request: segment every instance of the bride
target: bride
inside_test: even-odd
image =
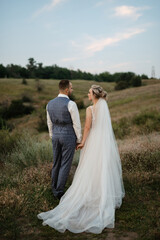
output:
[[[104,228],[114,228],[115,216],[115,209],[120,207],[122,203],[122,199],[125,194],[122,177],[122,173],[121,162],[117,145],[114,135],[112,127],[110,115],[107,103],[105,99],[107,94],[103,89],[103,88],[97,85],[92,85],[88,94],[88,98],[93,102],[93,106],[88,107],[86,111],[86,119],[82,141],[77,148],[81,148],[79,163],[74,176],[72,184],[60,200],[59,205],[52,210],[38,214],[38,218],[43,220],[43,225],[47,225],[61,232],[65,232],[66,229],[74,233],[86,232],[90,232],[98,234],[101,233]]]

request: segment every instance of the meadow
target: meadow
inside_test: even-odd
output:
[[[116,137],[120,153],[122,163],[124,184],[126,193],[121,208],[116,210],[115,229],[105,229],[101,234],[97,235],[88,233],[74,234],[67,231],[62,234],[46,226],[42,226],[42,222],[36,217],[39,212],[48,210],[53,208],[58,204],[58,200],[54,199],[51,190],[52,145],[47,132],[45,107],[48,101],[56,96],[58,92],[58,80],[40,80],[28,79],[27,83],[23,83],[22,79],[0,79],[0,113],[7,118],[1,119],[0,142],[0,208],[1,224],[0,239],[4,240],[21,239],[27,240],[31,239],[36,240],[56,240],[61,239],[69,240],[73,239],[82,240],[90,239],[123,240],[137,239],[142,240],[156,240],[160,239],[160,184],[160,85],[160,80],[153,79],[149,80],[144,80],[141,87],[127,89],[119,91],[114,90],[115,83],[109,83],[103,82],[99,83],[108,93],[108,105],[110,110],[114,132]],[[85,118],[85,109],[90,103],[87,98],[88,90],[92,84],[97,84],[97,82],[81,80],[73,80],[73,85],[75,101],[81,106],[79,111],[83,129]],[[76,151],[68,181],[67,182],[66,189],[70,186],[75,170],[77,166],[80,152]],[[26,112],[27,107],[32,110],[30,113],[17,116],[12,116],[16,110],[16,106],[20,111],[22,104]]]

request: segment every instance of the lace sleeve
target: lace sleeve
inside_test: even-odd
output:
[[[92,121],[94,121],[95,120],[95,116],[93,106],[90,106],[90,107],[92,114]]]

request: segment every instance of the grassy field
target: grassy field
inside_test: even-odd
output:
[[[39,212],[51,209],[57,205],[58,201],[53,198],[51,189],[52,146],[48,135],[48,131],[44,131],[46,126],[45,107],[48,101],[57,95],[58,84],[58,80],[39,80],[39,82],[33,79],[27,80],[27,85],[22,84],[22,79],[0,79],[0,105],[1,109],[10,105],[13,100],[21,99],[25,96],[29,99],[30,103],[24,103],[25,105],[30,104],[36,109],[30,114],[6,120],[8,126],[12,126],[12,131],[8,131],[5,127],[0,130],[0,195],[1,223],[0,239],[5,240],[19,239],[48,240],[66,239],[69,240],[74,239],[81,240],[91,239],[128,240],[132,239],[147,240],[156,240],[160,239],[160,208],[159,204],[160,200],[160,106],[160,80],[143,80],[143,86],[136,88],[131,88],[120,91],[114,91],[114,83],[100,83],[108,93],[108,103],[111,115],[114,131],[116,136],[122,162],[124,183],[126,194],[121,208],[116,211],[116,216],[115,229],[110,230],[106,228],[101,234],[97,235],[88,233],[74,234],[66,231],[63,235],[46,226],[42,226],[42,222],[35,217]],[[76,101],[83,100],[86,107],[90,104],[87,98],[88,90],[92,84],[98,84],[91,81],[77,80],[73,81],[74,94]],[[80,151],[76,151],[69,178],[67,183],[66,190],[70,185],[77,165]],[[83,127],[85,116],[85,108],[80,110],[80,115]],[[36,90],[38,83],[41,87],[41,91]]]

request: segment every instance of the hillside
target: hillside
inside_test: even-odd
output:
[[[0,233],[0,238],[4,240],[18,239],[49,240],[67,239],[68,240],[76,239],[81,240],[87,239],[128,240],[136,239],[143,240],[160,239],[160,222],[159,218],[160,214],[159,203],[160,199],[159,195],[160,189],[159,183],[160,177],[160,80],[143,80],[143,86],[135,88],[130,88],[119,91],[114,91],[114,83],[100,83],[108,93],[108,103],[111,115],[113,127],[119,148],[123,171],[123,177],[126,194],[121,208],[116,211],[115,229],[105,229],[102,233],[98,235],[86,233],[78,234],[73,234],[67,231],[63,234],[58,233],[53,229],[41,225],[41,221],[37,219],[36,215],[40,212],[49,210],[57,205],[58,201],[53,198],[50,185],[51,181],[52,153],[52,145],[47,132],[45,106],[49,100],[57,95],[58,91],[58,80],[41,80],[37,82],[33,79],[27,80],[27,85],[23,84],[21,79],[0,79],[0,105],[1,111],[6,116],[2,110],[7,112],[10,105],[15,100],[24,100],[17,103],[26,106],[31,106],[35,109],[29,114],[17,117],[8,117],[5,122],[13,131],[8,131],[5,126],[0,131],[0,184],[1,188],[0,195],[1,219],[2,230]],[[78,104],[83,102],[84,104],[80,110],[80,115],[83,127],[85,118],[85,107],[90,104],[87,98],[88,90],[92,84],[98,84],[96,82],[81,80],[73,80],[74,95]],[[78,162],[80,151],[76,151],[70,175],[67,183],[66,190],[70,185]],[[22,106],[20,105],[13,105],[12,112],[10,109],[10,114],[15,112],[14,106]],[[37,90],[39,86],[42,90]]]
[[[22,84],[22,79],[0,79],[0,104],[1,106],[10,104],[12,100],[16,99],[20,99],[25,96],[31,100],[31,104],[36,110],[30,115],[26,115],[22,117],[15,118],[11,118],[8,122],[13,124],[16,129],[22,129],[27,127],[30,132],[35,134],[39,134],[36,129],[37,129],[38,122],[42,114],[46,115],[45,114],[45,107],[48,101],[53,98],[57,96],[58,90],[58,84],[59,80],[41,80],[38,82],[32,79],[27,80],[27,85]],[[143,80],[143,86],[136,88],[131,88],[119,91],[114,91],[114,87],[115,83],[109,83],[101,82],[100,84],[108,93],[108,103],[111,115],[112,121],[116,122],[123,118],[130,118],[139,113],[146,111],[159,111],[160,107],[158,103],[160,96],[160,80]],[[76,101],[82,100],[87,107],[90,103],[87,99],[87,94],[89,89],[92,84],[98,84],[97,82],[81,80],[75,80],[71,82],[73,83],[74,95],[76,97]],[[83,127],[85,116],[85,109],[80,109],[80,115]],[[42,92],[37,90],[38,86],[41,86]]]

